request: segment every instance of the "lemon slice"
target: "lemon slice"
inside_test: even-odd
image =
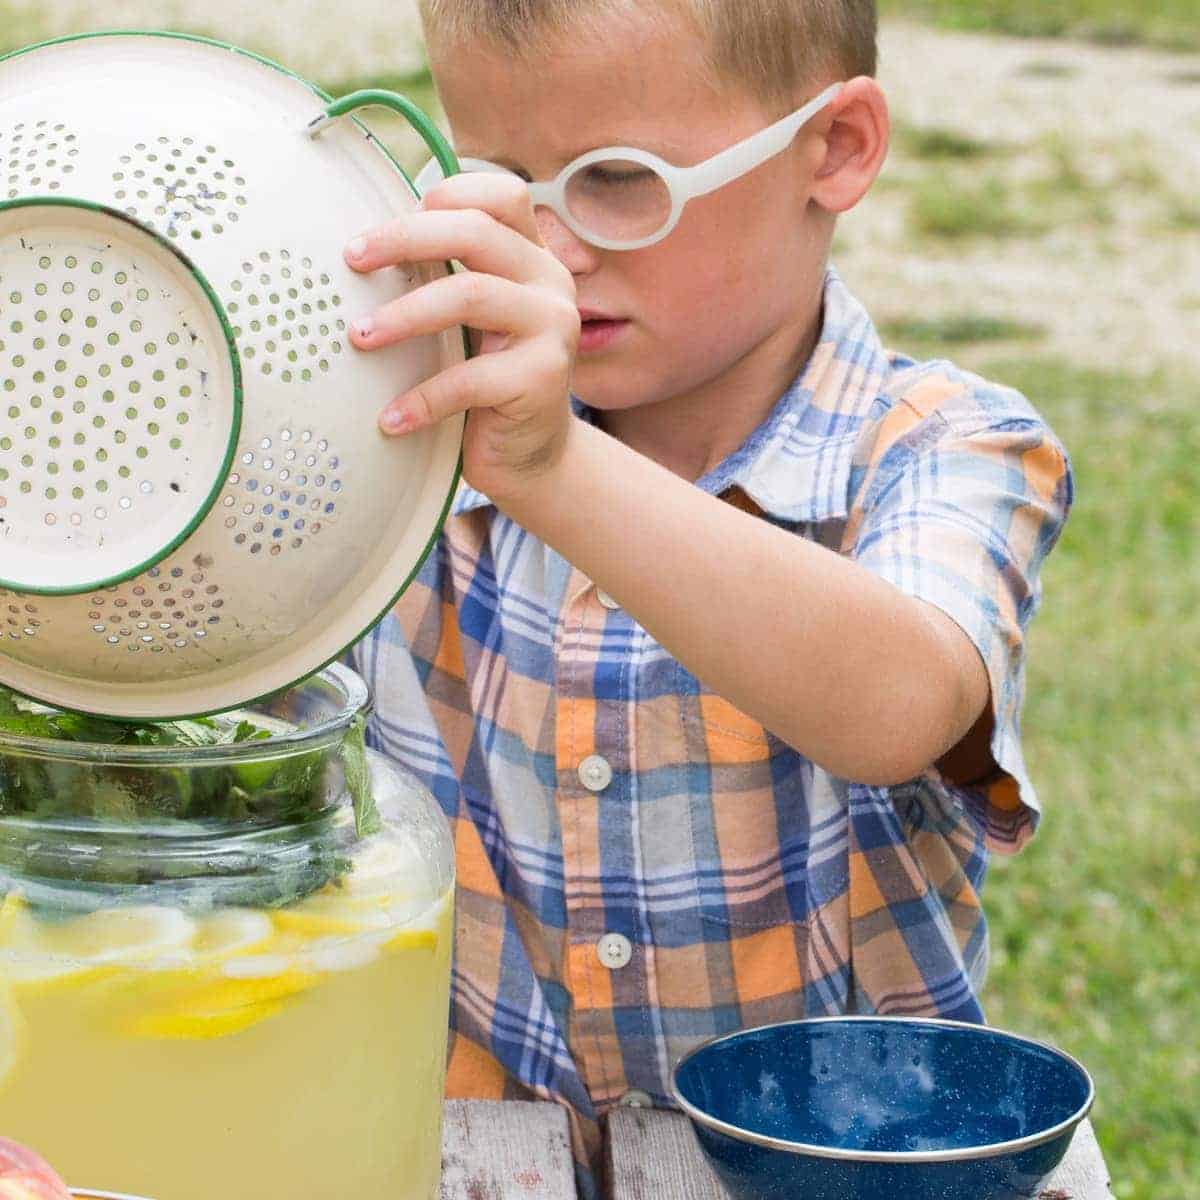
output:
[[[203,1040],[228,1036],[242,1032],[278,1013],[285,1006],[282,1000],[256,1005],[214,1010],[193,1009],[180,1011],[143,1014],[122,1030],[126,1036],[160,1040]]]
[[[179,909],[162,906],[143,905],[103,909],[56,924],[44,924],[40,932],[40,941],[45,952],[95,963],[115,961],[143,963],[189,950],[196,931],[195,922]]]
[[[22,948],[32,935],[33,919],[28,911],[28,906],[22,894],[15,890],[9,890],[0,906],[0,950]]]
[[[274,914],[275,927],[282,933],[297,935],[304,939],[320,939],[389,930],[414,918],[428,908],[431,892],[428,867],[414,844],[385,834],[373,837],[356,849],[352,869],[336,883],[330,883],[314,894]]]
[[[400,931],[386,941],[383,948],[389,951],[418,950],[435,951],[438,944],[438,934],[431,929],[406,929]]]
[[[429,866],[411,842],[386,835],[376,835],[356,850],[352,870],[334,886],[340,894],[352,898],[386,898],[388,903],[407,898],[414,894],[428,892]]]
[[[240,979],[220,979],[203,982],[176,995],[169,1007],[138,1013],[124,1025],[122,1032],[134,1037],[158,1039],[211,1039],[241,1032],[280,1012],[288,1000],[313,987],[320,980],[314,973],[291,969],[274,975]]]
[[[338,888],[328,888],[273,914],[274,925],[280,932],[297,934],[305,938],[320,938],[335,935],[347,936],[385,928],[393,923],[391,916],[391,898],[387,896],[347,896]]]
[[[0,980],[14,989],[43,991],[64,984],[94,979],[100,973],[92,965],[48,956],[41,939],[41,926],[31,913],[27,903],[19,892],[9,891],[0,907]]]
[[[159,906],[135,906],[102,910],[56,923],[34,918],[22,896],[11,891],[0,908],[0,974],[17,989],[42,991],[87,983],[110,976],[125,964],[143,964],[169,956],[187,957],[195,931],[195,923],[180,910]]]
[[[275,936],[275,929],[270,917],[261,911],[244,908],[228,908],[198,920],[192,949],[202,963],[220,962],[232,957],[259,952],[267,949]]]

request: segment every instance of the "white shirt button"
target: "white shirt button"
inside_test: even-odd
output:
[[[597,950],[598,956],[602,964],[610,970],[616,970],[624,967],[630,962],[633,952],[633,948],[629,939],[618,933],[608,933],[599,939]]]
[[[616,610],[620,608],[619,603],[610,595],[602,590],[597,589],[597,598],[602,606],[611,610]]]
[[[613,777],[612,767],[606,759],[598,755],[590,755],[580,763],[578,770],[578,776],[584,787],[593,792],[600,792],[609,786]]]
[[[631,1089],[620,1098],[618,1103],[622,1106],[637,1108],[653,1108],[653,1101],[649,1094],[639,1089]]]

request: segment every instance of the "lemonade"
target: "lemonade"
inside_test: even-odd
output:
[[[398,879],[413,878],[411,847],[384,833],[366,842],[355,872],[284,910],[229,908],[194,917],[173,906],[137,905],[58,920],[37,917],[16,889],[0,905],[0,1131],[42,1150],[72,1186],[133,1193],[162,1200],[236,1200],[276,1196],[312,1200],[361,1195],[401,1200],[430,1200],[437,1194],[452,918],[451,898],[388,890]],[[392,860],[407,860],[408,871],[387,870]]]
[[[169,1200],[339,1200],[343,1197],[434,1200],[439,1190],[441,1116],[449,1006],[454,865],[450,829],[432,796],[416,780],[365,749],[366,687],[354,673],[338,664],[282,693],[223,717],[134,725],[49,709],[0,690],[0,1134],[37,1148],[75,1188]]]

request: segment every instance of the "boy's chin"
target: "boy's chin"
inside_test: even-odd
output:
[[[580,378],[581,373],[577,371],[572,386],[572,393],[588,407],[596,412],[605,413],[624,412],[654,404],[656,397],[639,395],[627,388],[601,387],[587,388],[586,381]]]
[[[629,360],[602,362],[577,359],[572,378],[571,392],[590,408],[599,412],[620,412],[651,406],[663,398],[651,379],[639,379],[636,367]]]

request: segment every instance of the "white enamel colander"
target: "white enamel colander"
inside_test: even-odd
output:
[[[385,613],[415,573],[438,533],[457,483],[463,422],[460,417],[400,440],[383,437],[375,420],[385,402],[465,355],[461,329],[365,355],[349,346],[349,322],[450,269],[445,263],[360,276],[344,265],[341,249],[352,236],[416,206],[414,189],[379,142],[349,113],[379,103],[407,115],[447,171],[457,169],[452,152],[427,117],[400,95],[366,90],[334,102],[313,85],[259,57],[206,39],[121,31],[44,43],[0,60],[0,682],[55,705],[133,719],[191,715],[231,708],[285,687],[337,656]]]

